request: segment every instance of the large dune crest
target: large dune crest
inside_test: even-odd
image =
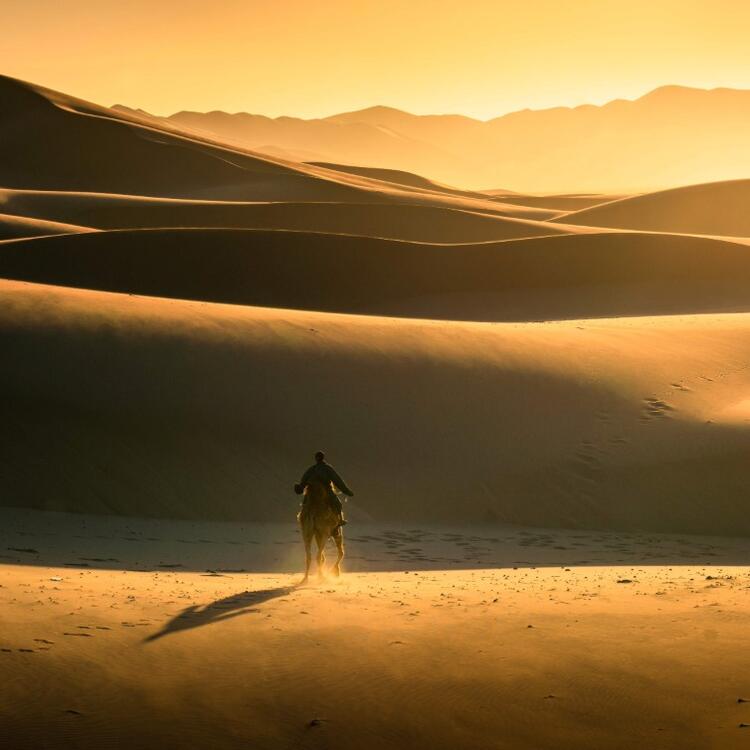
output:
[[[750,309],[750,256],[745,245],[706,238],[660,234],[612,233],[550,236],[511,241],[453,245],[439,245],[295,231],[166,229],[115,231],[42,238],[13,243],[0,249],[0,275],[9,278],[111,291],[259,306],[428,318],[475,320],[537,320],[626,315],[705,312]]]
[[[640,230],[743,237],[750,237],[750,179],[687,186],[621,199],[562,215],[557,220],[570,224]]]
[[[212,139],[204,133],[180,129],[171,124],[94,105],[45,88],[0,76],[0,98],[3,102],[0,147],[0,185],[5,188],[123,194],[224,201],[329,201],[363,203],[387,203],[398,201],[410,204],[442,206],[543,220],[558,213],[532,207],[521,207],[471,195],[458,195],[455,191],[386,182],[364,176],[308,164],[292,163]]]
[[[0,190],[0,209],[25,217],[53,219],[63,222],[78,222],[101,229],[184,228],[284,229],[441,243],[478,242],[591,231],[587,228],[466,210],[448,205],[423,205],[416,203],[350,203],[335,201],[204,201],[61,191]]]
[[[495,325],[404,320],[217,305],[1,282],[0,345],[5,365],[0,372],[2,392],[14,396],[4,407],[0,492],[11,504],[69,510],[180,517],[261,520],[288,518],[292,502],[289,487],[311,445],[325,445],[357,480],[359,491],[351,510],[355,517],[389,521],[513,522],[525,524],[743,533],[750,529],[744,507],[733,500],[746,484],[746,457],[750,435],[727,411],[748,388],[749,322],[746,314]],[[34,470],[38,455],[45,455],[45,472]]]

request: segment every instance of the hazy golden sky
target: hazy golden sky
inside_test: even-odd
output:
[[[247,111],[271,115],[321,116],[381,103],[420,113],[460,112],[485,119],[516,109],[603,102],[617,97],[634,98],[662,84],[750,88],[750,0],[512,0],[463,0],[452,2],[413,0],[147,0],[0,0],[0,73],[32,81],[103,104],[124,103],[164,115],[181,109]]]

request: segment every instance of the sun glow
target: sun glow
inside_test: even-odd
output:
[[[633,98],[666,83],[699,86],[750,87],[750,60],[746,47],[750,22],[750,5],[732,0],[686,3],[681,0],[609,2],[534,0],[524,3],[477,0],[461,3],[385,0],[325,0],[316,4],[300,0],[245,2],[218,0],[210,5],[194,0],[133,1],[126,4],[85,0],[56,3],[46,0],[12,0],[3,3],[3,38],[0,42],[0,71],[108,105],[118,102],[165,114],[184,109],[248,111],[269,115],[317,117],[382,103],[420,113],[456,112],[484,119],[517,109],[604,102],[619,97]]]

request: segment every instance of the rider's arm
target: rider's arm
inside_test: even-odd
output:
[[[311,466],[303,474],[299,484],[304,487],[309,481],[314,471],[315,466]]]
[[[346,484],[342,478],[338,474],[329,464],[327,468],[329,474],[330,480],[334,485],[338,489],[346,495],[352,497],[354,493]]]

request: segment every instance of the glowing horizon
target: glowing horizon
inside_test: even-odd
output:
[[[750,29],[750,5],[728,0],[705,3],[635,0],[627,4],[586,0],[566,4],[545,0],[523,4],[473,0],[458,7],[446,2],[379,0],[325,0],[315,5],[299,0],[281,2],[217,0],[209,7],[196,0],[131,1],[127,5],[86,0],[71,0],[61,5],[50,0],[10,0],[4,4],[5,39],[0,45],[0,72],[106,105],[119,103],[163,115],[182,110],[243,112],[313,118],[380,105],[420,114],[461,114],[485,120],[516,110],[605,103],[614,99],[634,99],[665,84],[705,88],[750,88],[750,58],[745,51]]]
[[[398,110],[405,113],[422,116],[463,116],[482,122],[487,122],[521,110],[542,111],[550,109],[574,109],[578,107],[590,105],[600,107],[614,101],[635,101],[661,88],[685,88],[710,91],[715,90],[734,90],[739,91],[750,90],[750,83],[746,86],[701,86],[666,82],[635,94],[626,96],[613,95],[600,101],[589,100],[572,103],[552,103],[542,106],[527,107],[521,106],[485,117],[481,117],[457,111],[429,111],[417,112],[406,106],[396,106],[387,103],[377,102],[346,110],[340,110],[309,116],[285,113],[271,115],[261,111],[237,110],[195,110],[186,108],[165,112],[155,112],[139,106],[122,102],[94,102],[106,106],[126,106],[147,111],[151,114],[166,117],[184,111],[206,112],[221,111],[231,114],[249,114],[269,117],[271,119],[293,118],[306,120],[323,119],[347,113],[379,108]]]

